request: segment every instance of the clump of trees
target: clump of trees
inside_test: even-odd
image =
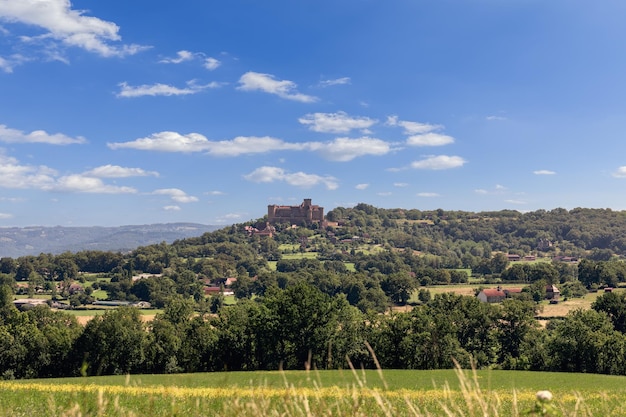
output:
[[[175,296],[162,313],[149,323],[142,321],[138,310],[126,306],[93,318],[86,326],[80,326],[72,316],[42,306],[21,313],[11,305],[12,294],[8,286],[0,286],[0,376],[4,379],[136,373],[169,373],[229,370],[302,369],[308,366],[333,369],[348,367],[347,358],[353,363],[367,367],[376,367],[368,347],[374,350],[381,367],[399,369],[435,369],[452,367],[455,360],[463,365],[507,369],[588,372],[625,375],[626,361],[622,353],[626,348],[626,294],[607,293],[599,297],[590,311],[576,310],[561,320],[552,320],[545,329],[540,327],[534,317],[538,306],[531,301],[508,299],[499,305],[481,303],[474,297],[438,293],[409,312],[386,314],[364,313],[349,304],[344,294],[330,295],[303,281],[281,289],[273,286],[261,297],[221,308],[216,314],[196,310],[192,297]]]

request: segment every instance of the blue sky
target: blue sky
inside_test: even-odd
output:
[[[0,226],[75,226],[189,222],[231,224],[263,217],[269,204],[298,204],[306,197],[328,209],[364,202],[378,207],[480,211],[510,209],[522,211],[580,207],[626,209],[626,24],[626,2],[561,0],[332,0],[250,0],[165,2],[160,0],[0,0]]]

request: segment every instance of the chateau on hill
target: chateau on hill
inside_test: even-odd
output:
[[[268,223],[279,223],[288,222],[292,224],[307,223],[323,223],[324,219],[324,208],[317,205],[313,205],[311,199],[304,199],[303,203],[297,206],[268,205]]]

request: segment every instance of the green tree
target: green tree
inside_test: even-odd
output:
[[[76,342],[74,357],[80,361],[76,369],[80,369],[83,363],[87,364],[86,372],[90,375],[102,375],[136,373],[141,372],[145,365],[145,351],[147,340],[147,333],[139,312],[136,308],[128,307],[121,307],[115,310],[107,311],[104,315],[95,317],[88,322],[83,332]]]

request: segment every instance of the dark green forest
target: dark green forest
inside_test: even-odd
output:
[[[383,209],[360,203],[352,208],[336,208],[327,213],[327,224],[273,224],[271,237],[254,232],[266,229],[266,218],[237,224],[193,238],[141,247],[127,253],[92,251],[0,259],[0,377],[21,378],[134,373],[153,373],[272,369],[303,369],[306,363],[318,368],[345,368],[350,362],[372,368],[375,364],[372,351],[383,368],[435,369],[452,367],[455,360],[465,366],[626,374],[626,304],[623,293],[607,293],[599,297],[590,310],[574,312],[541,328],[535,318],[538,306],[534,290],[557,283],[564,297],[574,297],[602,287],[619,287],[626,279],[626,213],[604,209],[542,210],[526,213],[507,211],[473,213],[460,211]],[[144,324],[136,308],[114,309],[82,326],[71,315],[42,306],[19,312],[12,304],[15,292],[45,293],[60,304],[80,308],[93,302],[92,290],[105,290],[110,300],[145,301],[164,311],[151,322]],[[524,292],[499,304],[482,303],[475,297],[446,294],[431,295],[426,286],[473,282],[487,286],[516,282],[526,287]],[[223,287],[228,277],[237,302],[228,306],[222,294],[207,295],[207,287]],[[412,303],[411,312],[390,312],[390,307]],[[80,282],[90,281],[89,291],[71,291]],[[516,256],[533,262],[510,261]]]

